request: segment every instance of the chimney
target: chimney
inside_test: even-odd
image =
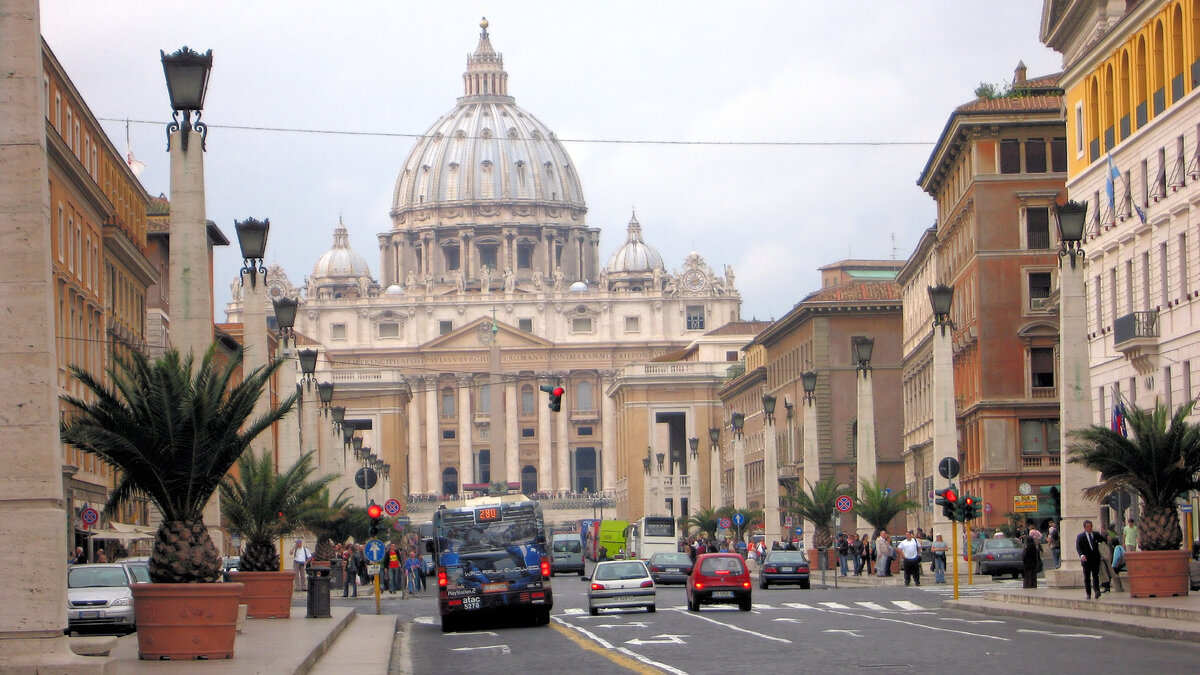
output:
[[[1027,68],[1023,61],[1019,61],[1014,72],[1014,84],[1020,84],[1026,82],[1027,76]]]

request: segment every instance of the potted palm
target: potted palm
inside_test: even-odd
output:
[[[813,545],[815,549],[809,551],[810,560],[818,560],[817,550],[832,548],[833,539],[831,527],[833,514],[836,508],[836,502],[839,497],[852,493],[850,486],[836,483],[832,479],[807,483],[808,491],[800,491],[793,495],[788,495],[784,498],[789,510],[802,519],[813,524]],[[830,563],[825,568],[831,570],[834,566]],[[831,555],[826,562],[835,559]]]
[[[907,498],[905,489],[893,493],[885,484],[864,478],[860,482],[860,493],[856,500],[854,507],[857,516],[861,517],[877,530],[885,530],[895,517],[904,511],[917,508],[919,504]],[[892,574],[899,573],[900,561],[898,557],[892,560]]]
[[[273,456],[265,450],[257,456],[252,450],[239,458],[237,477],[229,476],[220,485],[222,514],[229,529],[242,537],[245,543],[234,580],[245,584],[244,600],[247,605],[247,616],[251,618],[288,618],[290,614],[294,571],[282,571],[277,541],[291,534],[319,515],[322,507],[314,498],[337,476],[331,475],[309,480],[313,472],[313,451],[305,453],[290,467],[276,474]]]
[[[1188,551],[1180,548],[1183,542],[1177,499],[1200,487],[1200,426],[1187,421],[1197,401],[1192,400],[1171,414],[1168,407],[1160,404],[1149,410],[1129,405],[1126,419],[1129,437],[1098,424],[1072,432],[1073,440],[1068,446],[1071,461],[1101,473],[1101,483],[1082,490],[1085,498],[1098,502],[1116,491],[1132,491],[1142,500],[1143,510],[1137,551],[1126,554],[1131,597],[1187,595],[1189,588]]]
[[[351,535],[348,506],[350,499],[345,488],[336,498],[331,498],[328,488],[322,490],[310,500],[314,508],[313,513],[306,523],[308,530],[316,537],[316,547],[313,560],[318,563],[330,563],[331,588],[340,588],[344,586],[344,570],[341,558],[337,556],[335,543],[344,543]]]
[[[717,532],[719,521],[721,517],[720,509],[709,507],[698,509],[687,521],[687,525],[695,528],[705,535]]]
[[[206,352],[199,364],[173,350],[154,360],[136,352],[114,357],[114,365],[107,370],[108,385],[82,369],[71,365],[72,376],[89,392],[91,400],[69,395],[62,398],[73,410],[62,418],[61,440],[95,456],[114,469],[118,479],[104,508],[111,513],[139,493],[152,501],[163,517],[154,541],[148,567],[153,584],[136,584],[133,590],[140,657],[153,659],[232,658],[241,583],[217,584],[222,570],[221,560],[203,521],[203,510],[227,472],[253,439],[286,414],[295,401],[292,396],[253,420],[254,407],[280,362],[250,371],[237,383],[242,353],[234,353],[225,364],[218,363],[215,346]]]

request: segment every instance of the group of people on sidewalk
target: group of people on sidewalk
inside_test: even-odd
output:
[[[425,564],[414,547],[402,552],[395,542],[387,547],[379,576],[381,590],[393,594],[399,592],[404,597],[414,597],[427,589]],[[368,572],[368,561],[362,544],[336,544],[332,563],[341,563],[343,572],[343,597],[358,597],[358,586],[371,584],[373,578]],[[305,591],[306,570],[313,557],[311,552],[301,539],[297,539],[291,551],[295,576],[295,590],[299,592]]]

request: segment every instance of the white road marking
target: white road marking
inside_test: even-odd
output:
[[[421,616],[413,618],[413,622],[418,624],[431,625],[437,623],[437,621],[434,617],[428,616]]]
[[[905,600],[893,600],[892,603],[898,607],[905,610],[924,610],[923,607],[915,603]]]
[[[866,609],[878,611],[888,611],[886,608],[874,602],[864,601],[858,601],[854,603]]]
[[[795,609],[816,609],[810,605],[803,603],[783,603],[783,606]]]
[[[781,617],[772,620],[778,622],[802,623],[802,620],[788,617]]]
[[[1101,639],[1101,635],[1091,634],[1069,634],[1051,633],[1039,630],[1023,629],[1018,629],[1017,632],[1028,633],[1037,633],[1043,635],[1058,637],[1080,638]]]
[[[578,615],[585,614],[585,610],[578,608],[569,608],[564,610],[563,614],[570,615]]]
[[[858,634],[858,631],[854,630],[836,629],[828,629],[822,632],[829,633],[842,633],[847,634],[853,637],[860,638],[864,636]]]
[[[818,604],[831,609],[850,609],[850,607],[846,605],[836,602],[822,602]]]
[[[694,618],[707,621],[716,625],[735,631],[744,633],[768,640],[782,642],[786,644],[792,644],[791,640],[768,635],[736,626],[723,623],[694,612],[685,611],[681,613]]]
[[[996,623],[1001,624],[1006,622],[1001,620],[985,619],[974,619],[976,620],[953,617],[940,617],[941,620],[946,621],[953,621],[973,624],[988,623]]]
[[[629,622],[631,623],[619,624],[601,624],[596,626],[596,628],[607,628],[630,627],[644,628],[648,626],[648,624],[643,622]]]
[[[632,644],[636,646],[651,644],[687,644],[682,638],[690,637],[687,635],[661,634],[652,637],[661,639],[643,639],[637,638],[625,641],[626,644]]]
[[[485,635],[487,636],[498,637],[497,632],[485,631],[466,631],[462,632],[447,634],[448,637],[473,636]]]
[[[852,613],[825,609],[827,610],[819,610],[830,613],[863,618],[873,620],[897,623],[939,632],[945,632],[997,640],[1004,641],[1012,641],[1008,638],[992,635],[975,633],[971,632],[937,627],[905,620],[864,613]]]
[[[510,649],[505,643],[500,645],[492,645],[472,647],[465,647],[453,648],[454,651],[471,651],[494,650],[499,650],[501,654],[512,654]]]
[[[625,647],[616,646],[588,630],[565,621],[558,616],[551,616],[552,620],[561,625],[581,633],[604,648],[615,650],[648,665],[658,668],[674,675],[688,675],[686,671],[683,671],[663,663],[652,660]]]

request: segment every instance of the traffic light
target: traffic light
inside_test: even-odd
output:
[[[369,537],[373,539],[378,537],[380,530],[381,519],[383,512],[382,507],[373,503],[368,507],[367,512],[369,519]]]
[[[548,408],[555,413],[561,411],[561,400],[565,391],[562,386],[541,385],[540,390],[547,393],[549,396]]]
[[[966,522],[980,516],[979,507],[976,498],[969,494],[963,497],[960,509],[961,521]]]
[[[935,491],[936,498],[935,504],[942,506],[944,516],[952,521],[959,521],[959,505],[957,489],[952,483],[946,488]]]

